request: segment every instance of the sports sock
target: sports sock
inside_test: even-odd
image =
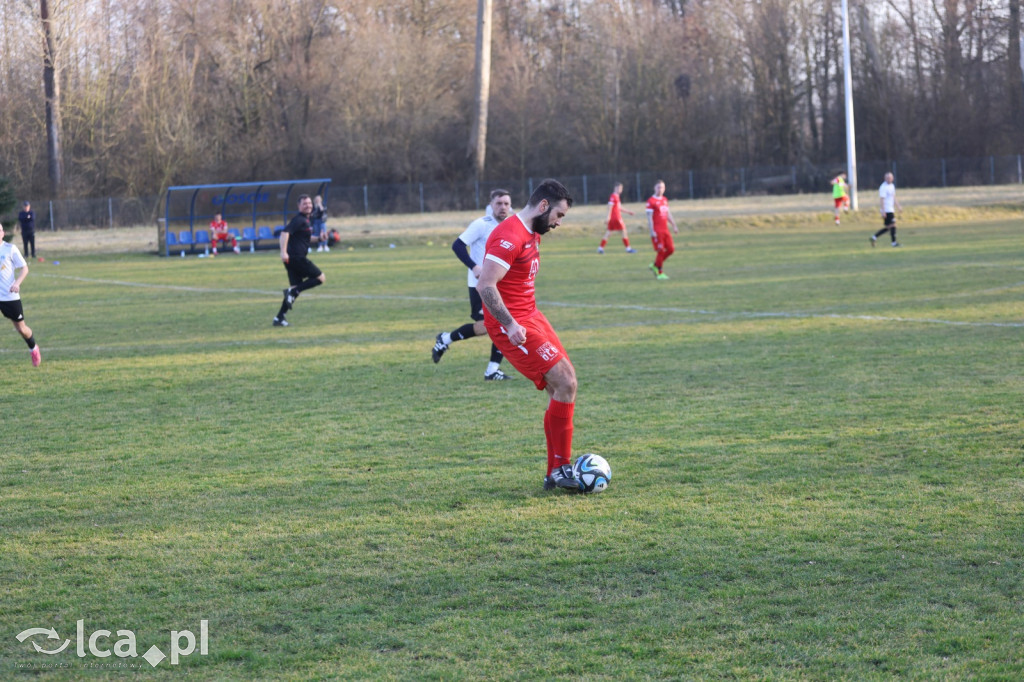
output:
[[[625,237],[624,237],[622,241],[623,241],[624,247],[628,249],[630,246],[629,239]]]
[[[897,241],[896,238],[896,227],[894,226],[890,228],[891,234],[891,240],[893,244]]]
[[[323,283],[318,278],[311,278],[305,280],[295,287],[294,288],[296,297],[303,291],[313,288]]]
[[[604,248],[607,244],[607,239],[602,239],[601,243],[600,244],[600,248]]]
[[[491,361],[493,362],[489,362],[485,371],[485,376],[489,376],[495,372],[499,369],[498,363]]]
[[[454,341],[461,341],[476,336],[474,324],[468,323],[454,330],[449,334],[445,334],[449,337],[446,343],[451,343]],[[443,335],[442,340],[445,340]]]
[[[662,267],[665,259],[664,252],[659,251],[656,257],[654,264],[660,274],[662,271]]]
[[[29,349],[31,350],[35,348],[36,344],[34,337],[34,334],[27,339],[25,340]]]
[[[288,305],[286,302],[282,302],[280,309],[276,316],[279,319],[284,319],[286,314],[288,310]]]
[[[570,464],[573,426],[574,403],[565,403],[551,399],[548,408],[545,413],[544,425],[548,448],[548,475],[554,467]]]
[[[503,353],[492,342],[490,360],[493,363],[497,364],[501,362],[503,358]]]

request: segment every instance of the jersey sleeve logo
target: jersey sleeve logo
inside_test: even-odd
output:
[[[504,239],[500,239],[499,246],[507,250],[511,250],[515,247],[514,243]]]

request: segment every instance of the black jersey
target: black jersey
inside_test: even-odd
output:
[[[300,213],[293,217],[284,230],[290,235],[287,247],[287,252],[290,259],[299,258],[306,258],[308,253],[311,239],[312,227],[309,218]]]

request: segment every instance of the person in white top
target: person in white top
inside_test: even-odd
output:
[[[466,265],[468,272],[467,278],[471,310],[470,315],[473,322],[465,324],[450,332],[442,332],[437,335],[432,351],[433,362],[438,363],[452,343],[478,336],[488,336],[483,320],[483,305],[476,287],[485,254],[487,241],[494,228],[511,214],[511,202],[510,193],[503,189],[495,189],[490,194],[490,199],[485,216],[474,220],[452,244],[452,249],[461,262]],[[500,370],[500,364],[503,358],[502,352],[492,342],[490,359],[484,374],[484,379],[490,381],[512,379]]]
[[[901,246],[896,237],[896,220],[895,215],[897,211],[902,212],[902,207],[896,198],[893,173],[885,173],[884,180],[879,189],[880,205],[880,211],[885,225],[870,238],[870,245],[874,247],[878,237],[890,231],[891,236],[891,245],[896,248]]]
[[[16,331],[23,337],[29,348],[33,366],[39,366],[41,359],[41,352],[35,341],[32,330],[25,323],[20,294],[20,286],[29,273],[29,269],[25,260],[16,246],[3,240],[4,230],[0,223],[0,314],[12,321]]]

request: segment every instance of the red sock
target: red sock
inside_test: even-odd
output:
[[[604,248],[605,247],[607,243],[607,239],[602,239],[601,243],[600,244],[600,248]]]
[[[662,271],[662,267],[666,257],[662,251],[658,251],[654,264],[660,273]]]
[[[569,464],[571,459],[571,447],[572,443],[574,403],[564,403],[552,399],[545,413],[544,422],[548,454],[548,475],[556,467]]]
[[[628,238],[624,237],[623,240],[622,239],[625,248],[629,248],[630,245],[629,240]]]

